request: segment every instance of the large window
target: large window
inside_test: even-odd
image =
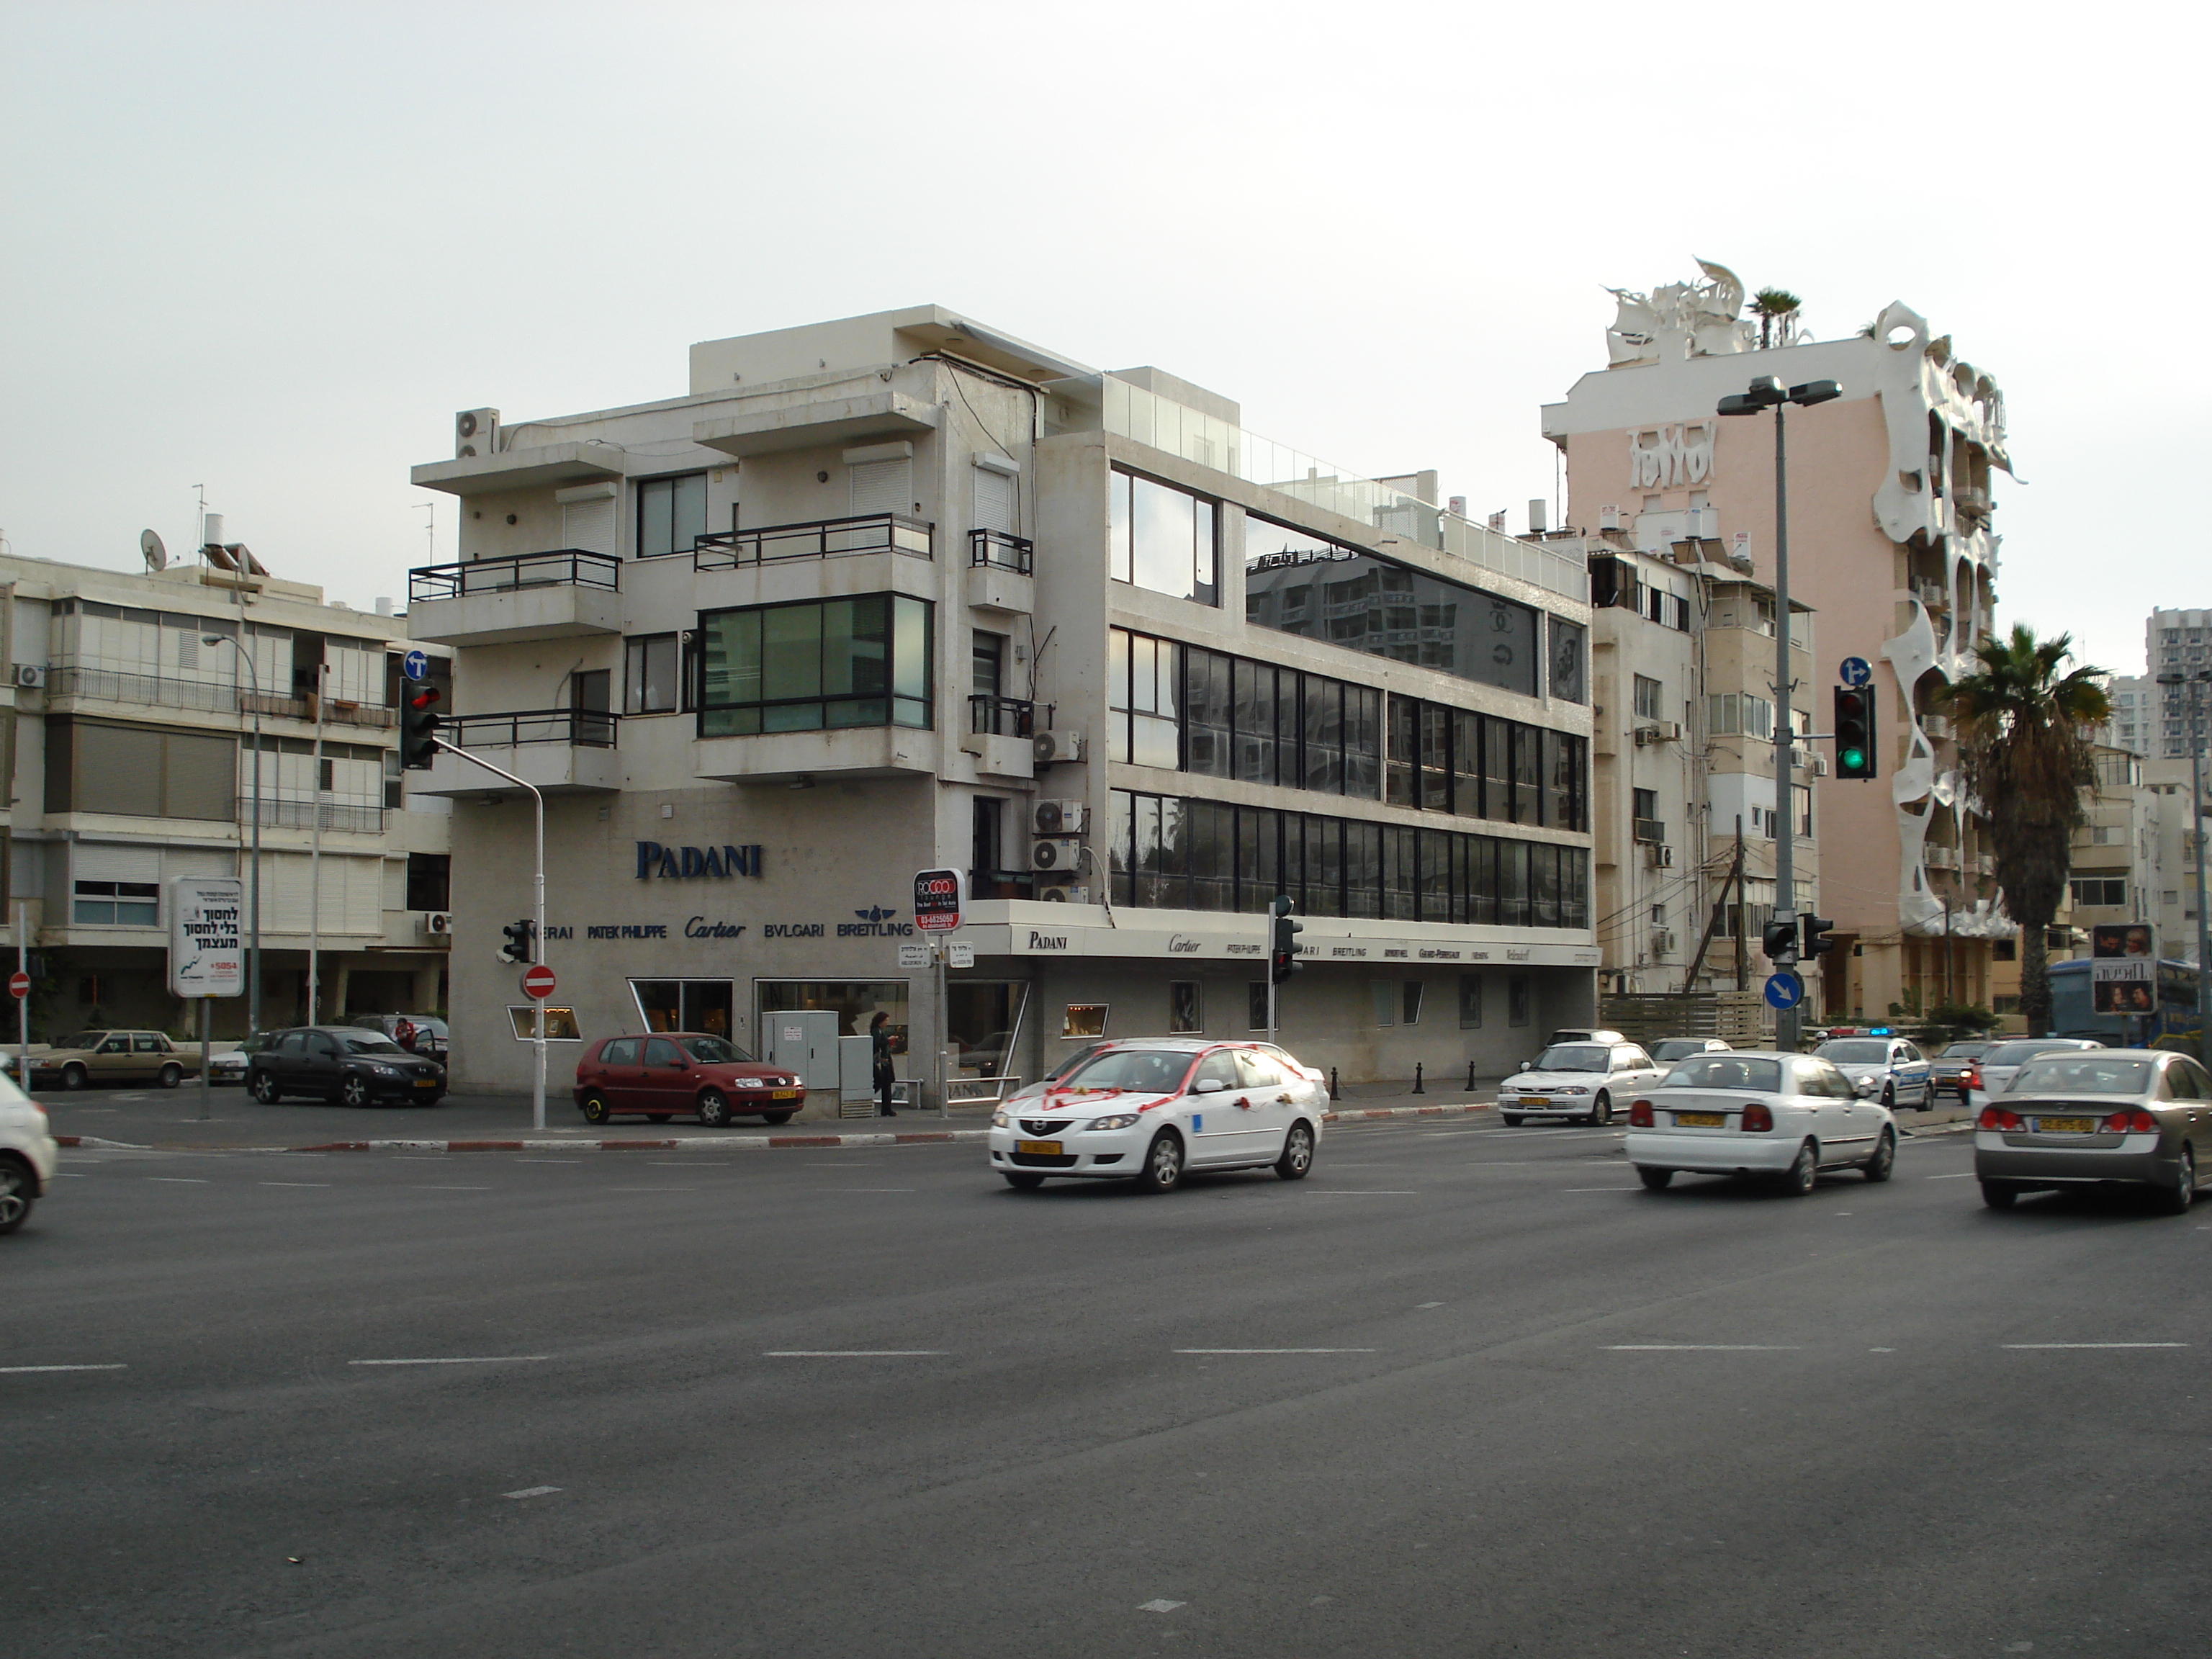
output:
[[[1587,830],[1587,738],[1411,699],[1389,697],[1387,799],[1394,805],[1572,830]]]
[[[1112,902],[1137,908],[1260,913],[1279,892],[1291,894],[1309,915],[1565,928],[1589,927],[1588,853],[1583,848],[1422,828],[1404,827],[1135,792],[1114,791],[1108,830]]]
[[[642,481],[636,487],[637,514],[637,556],[641,558],[692,552],[696,538],[707,532],[707,473],[695,472]]]
[[[44,803],[47,812],[96,812],[159,818],[229,820],[236,817],[239,795],[238,740],[229,735],[137,726],[63,716],[46,721]],[[370,800],[381,800],[381,750],[366,750],[368,756]],[[295,740],[303,754],[313,748],[305,739]]]
[[[678,635],[669,633],[628,639],[625,642],[625,672],[624,712],[631,714],[675,712],[680,704],[680,659]]]
[[[1527,606],[1255,515],[1245,519],[1247,623],[1417,665],[1531,696],[1539,695],[1539,613]],[[1581,643],[1573,642],[1574,689],[1559,694],[1581,700]]]
[[[1110,572],[1115,580],[1209,605],[1218,605],[1218,509],[1212,500],[1116,468],[1109,479]]]
[[[875,594],[703,614],[702,619],[703,669],[700,734],[711,737],[889,725],[926,728],[933,725],[933,606],[906,595]]]
[[[2073,905],[2083,908],[2124,908],[2128,902],[2127,883],[2125,878],[2075,878],[2069,882]]]
[[[1747,693],[1725,693],[1709,696],[1709,728],[1711,735],[1740,735],[1772,740],[1774,705],[1771,701]]]

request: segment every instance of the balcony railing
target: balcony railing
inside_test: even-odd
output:
[[[46,690],[52,698],[76,697],[220,713],[237,712],[311,721],[316,717],[313,698],[255,692],[246,687],[220,681],[189,680],[170,677],[69,665],[49,668]],[[391,728],[397,720],[392,710],[384,705],[333,699],[325,707],[325,716],[331,723],[380,728]]]
[[[488,749],[535,744],[558,744],[578,747],[615,747],[618,715],[611,712],[573,708],[456,716],[447,721],[443,729],[447,739],[459,747]]]
[[[381,806],[326,801],[270,799],[264,796],[260,804],[260,822],[265,827],[309,829],[319,827],[326,830],[380,835],[384,826],[384,813]],[[249,793],[240,799],[238,817],[249,825],[253,817],[253,801]]]
[[[998,531],[978,528],[969,531],[970,568],[990,567],[1024,575],[1032,574],[1033,544],[1027,539]]]
[[[725,570],[793,560],[894,552],[925,559],[933,558],[933,524],[904,514],[886,513],[704,534],[695,539],[694,565],[698,571]]]
[[[981,735],[1027,738],[1033,735],[1034,705],[1031,702],[987,694],[976,694],[969,697],[971,733]]]
[[[577,550],[558,550],[476,560],[453,564],[417,568],[409,572],[410,604],[565,586],[619,591],[621,561],[607,555]]]

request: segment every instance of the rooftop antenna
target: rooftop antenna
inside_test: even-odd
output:
[[[169,559],[162,540],[155,530],[149,528],[142,532],[141,543],[142,555],[149,573],[156,573],[165,569]]]
[[[428,563],[436,563],[434,538],[435,525],[435,500],[417,504],[428,516],[426,525],[426,538],[428,544]]]
[[[198,534],[196,540],[204,550],[210,539],[207,534],[205,488],[204,483],[193,485],[197,494],[198,519]]]

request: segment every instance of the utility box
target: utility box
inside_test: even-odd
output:
[[[761,1017],[769,1062],[799,1075],[809,1093],[836,1091],[841,1086],[839,1015],[833,1011],[765,1012]]]
[[[867,1101],[874,1099],[873,1074],[873,1038],[865,1035],[837,1037],[841,1101]]]

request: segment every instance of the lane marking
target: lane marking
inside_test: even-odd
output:
[[[409,1189],[418,1190],[471,1191],[474,1192],[489,1191],[494,1189],[487,1186],[436,1185],[412,1184]]]
[[[2045,1343],[2001,1345],[2003,1349],[2010,1351],[2100,1349],[2178,1349],[2191,1346],[2187,1342],[2086,1342],[2082,1343]]]
[[[1625,1191],[1634,1191],[1638,1189],[1620,1186],[1592,1188],[1559,1189],[1570,1194]]]
[[[1935,1181],[1973,1178],[1972,1172],[1969,1171],[1927,1176],[1922,1177],[1925,1180]]]
[[[550,1360],[555,1356],[538,1354],[533,1355],[370,1359],[355,1359],[348,1362],[349,1365],[367,1367],[514,1363]]]
[[[1372,1353],[1379,1351],[1373,1348],[1298,1347],[1295,1348],[1180,1348],[1170,1351],[1180,1355],[1296,1355]]]
[[[264,1181],[257,1183],[267,1187],[322,1188],[329,1188],[333,1183],[318,1182],[301,1182]]]
[[[507,1499],[526,1499],[556,1493],[563,1489],[552,1486],[541,1486],[501,1493],[501,1498]]]
[[[1139,1605],[1137,1610],[1145,1611],[1158,1613],[1167,1613],[1188,1604],[1182,1601],[1160,1598]]]
[[[1640,1345],[1609,1345],[1607,1351],[1621,1352],[1773,1352],[1800,1351],[1802,1345],[1727,1345],[1708,1344],[1644,1344]]]
[[[829,1358],[941,1357],[950,1351],[895,1350],[874,1350],[871,1351],[766,1351],[763,1357],[781,1358]]]
[[[125,1364],[62,1364],[0,1366],[0,1374],[20,1374],[119,1370],[130,1368]]]
[[[1418,1305],[1419,1309],[1425,1310],[1438,1308],[1446,1304],[1439,1300],[1425,1303]]]
[[[580,1157],[574,1159],[561,1159],[518,1158],[513,1161],[520,1164],[556,1164],[574,1167],[589,1167],[586,1160]]]
[[[173,1177],[143,1177],[150,1181],[167,1182],[173,1184],[210,1184],[207,1178]]]
[[[915,1194],[919,1189],[884,1188],[815,1188],[809,1190],[824,1193],[887,1194]]]
[[[1417,1189],[1329,1189],[1307,1188],[1308,1192],[1313,1195],[1417,1195]]]

